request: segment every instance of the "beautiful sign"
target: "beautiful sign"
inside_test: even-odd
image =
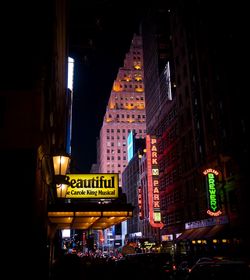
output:
[[[67,188],[66,198],[88,198],[86,199],[93,198],[97,199],[104,198],[109,199],[118,197],[118,191],[119,181],[118,174],[110,173],[105,174],[99,173],[101,174],[67,174],[66,179],[69,184],[68,190]]]

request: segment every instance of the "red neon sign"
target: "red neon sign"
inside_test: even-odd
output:
[[[140,185],[138,188],[138,200],[139,214],[139,218],[142,219],[143,219],[144,215],[143,214],[143,195],[142,188]]]
[[[163,223],[161,222],[160,203],[159,181],[158,176],[159,176],[158,161],[157,145],[157,141],[156,137],[148,135],[146,137],[147,160],[148,185],[148,192],[149,214],[149,220],[152,227],[158,227],[162,228],[163,227]]]

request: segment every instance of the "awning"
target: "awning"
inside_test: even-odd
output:
[[[182,240],[190,240],[205,239],[209,238],[215,235],[220,229],[219,227],[215,226],[211,226],[207,227],[203,227],[191,229],[185,230],[177,239],[177,241]],[[221,227],[223,226],[221,225],[220,225]]]
[[[232,231],[229,230],[227,224],[219,224],[221,225],[216,225],[207,227],[203,227],[192,229],[185,230],[177,239],[177,241],[182,240],[191,240],[202,239],[221,238],[230,238],[232,235]]]
[[[48,218],[50,223],[56,224],[58,229],[68,229],[66,228],[75,229],[96,229],[96,230],[108,228],[116,224],[118,224],[132,217],[133,212],[133,208],[131,204],[117,203],[112,204],[82,203],[78,204],[64,203],[66,204],[54,205],[50,205],[48,211]]]
[[[211,229],[205,234],[205,238],[207,239],[214,238],[227,238],[227,237],[229,233],[225,224],[221,224],[223,225],[215,225],[209,228]]]
[[[189,230],[185,230],[177,239],[177,241],[182,240],[188,240],[190,235],[193,233],[194,229],[187,229]]]
[[[193,232],[189,235],[189,239],[191,240],[200,239],[204,239],[206,234],[206,233],[210,231],[211,227],[200,227],[202,228],[197,228],[193,229]]]

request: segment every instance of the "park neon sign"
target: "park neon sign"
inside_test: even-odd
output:
[[[119,179],[117,173],[102,173],[98,174],[66,174],[66,180],[68,183],[68,188],[66,194],[66,198],[77,198],[98,199],[102,198],[106,199],[117,198],[118,196]]]
[[[163,227],[163,223],[161,221],[160,202],[159,179],[158,156],[157,142],[157,138],[154,136],[147,135],[146,138],[147,161],[147,165],[148,185],[148,193],[149,215],[149,221],[152,227],[156,227],[161,228]]]
[[[208,200],[208,207],[207,214],[211,216],[218,216],[222,214],[222,212],[219,207],[218,198],[218,192],[216,186],[217,181],[217,177],[219,174],[219,173],[216,169],[208,168],[203,171],[203,173],[206,177],[207,194]]]

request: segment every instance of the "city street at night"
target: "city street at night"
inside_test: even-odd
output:
[[[249,10],[244,1],[157,0],[120,2],[113,0],[37,0],[33,1],[6,1],[1,6],[1,65],[2,71],[0,87],[0,153],[2,157],[1,188],[2,238],[1,242],[2,262],[2,278],[47,280],[78,279],[130,279],[211,280],[226,279],[249,280],[250,256],[249,119],[247,76],[249,50],[247,42]]]

